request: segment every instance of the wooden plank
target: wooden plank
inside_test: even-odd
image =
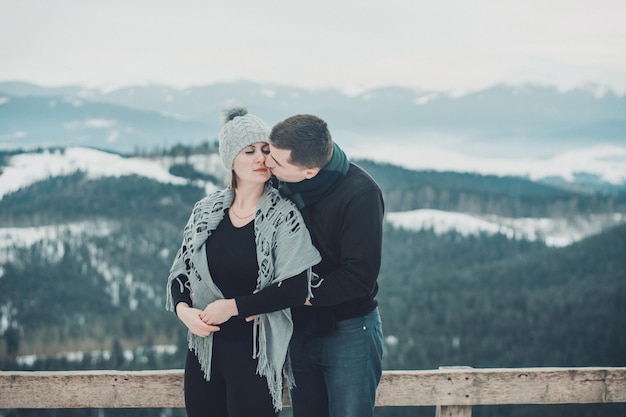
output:
[[[0,408],[123,408],[184,407],[183,384],[183,372],[179,370],[139,371],[134,372],[118,371],[83,371],[61,372],[2,372],[0,378]]]
[[[376,406],[455,406],[509,404],[609,403],[614,402],[626,402],[626,368],[529,368],[507,369],[478,369],[470,368],[414,371],[385,371],[378,389]],[[161,370],[157,371],[83,371],[61,372],[0,372],[0,408],[157,408],[184,407],[182,370]],[[284,397],[287,405],[289,397]]]
[[[451,369],[416,371],[385,371],[378,390],[377,406],[472,405],[521,404],[603,403],[610,402],[626,402],[626,368],[530,368],[508,369]]]
[[[464,375],[465,382],[455,388],[456,393],[463,395],[473,404],[534,404],[597,403],[626,402],[626,368],[529,368],[527,369],[482,369]]]

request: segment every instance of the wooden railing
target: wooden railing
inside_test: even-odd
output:
[[[480,369],[464,367],[444,367],[436,370],[400,371],[385,371],[378,389],[376,406],[437,406],[437,416],[471,416],[472,405],[526,404],[605,403],[626,403],[626,368],[621,367],[583,368],[508,368]],[[29,408],[176,408],[183,407],[183,370],[129,371],[106,371],[41,372],[37,371],[7,372],[0,370],[0,409]],[[289,406],[289,398],[285,392],[284,399],[285,405]]]

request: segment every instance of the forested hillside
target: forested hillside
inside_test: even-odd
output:
[[[508,217],[538,217],[569,216],[584,213],[598,213],[619,211],[626,212],[626,193],[616,195],[596,193],[584,193],[572,191],[559,187],[535,182],[517,177],[500,177],[491,175],[487,176],[469,173],[422,171],[415,171],[388,164],[383,164],[363,160],[358,163],[364,168],[377,180],[384,192],[386,206],[389,211],[403,211],[421,208],[435,208],[443,210],[480,214],[488,213]]]
[[[4,196],[0,201],[0,228],[3,238],[0,256],[0,366],[4,369],[183,368],[183,351],[151,349],[163,345],[184,346],[184,329],[173,315],[164,310],[165,279],[173,257],[180,244],[181,232],[194,202],[204,195],[205,189],[190,181],[187,185],[167,184],[136,175],[93,179],[80,172],[41,181]],[[508,238],[502,234],[465,236],[455,232],[439,234],[431,230],[409,231],[385,224],[384,249],[378,298],[386,336],[384,369],[428,369],[451,365],[485,367],[566,366],[626,366],[626,224],[565,247],[551,248],[542,242]],[[392,166],[359,161],[381,183],[388,212],[428,207],[461,212],[493,213],[510,216],[567,216],[590,212],[626,212],[623,195],[575,193],[517,178],[486,177],[477,175],[411,171]],[[195,180],[219,182],[220,174],[200,171],[190,163],[171,164],[170,173]],[[73,351],[87,352],[80,361],[54,358],[54,354]],[[406,410],[380,410],[381,415],[395,416],[408,415]],[[478,409],[474,415],[495,415],[493,411]],[[585,413],[568,410],[566,415],[591,415],[587,407]],[[25,355],[38,355],[28,362],[18,360]],[[110,350],[110,355],[97,356],[96,350]],[[514,415],[536,416],[536,410]],[[133,350],[134,356],[124,355],[124,349]]]
[[[387,228],[385,236],[385,262],[381,280],[380,303],[385,315],[385,333],[398,341],[388,348],[387,365],[393,369],[434,368],[444,365],[465,365],[477,367],[574,366],[626,366],[626,227],[622,226],[565,248],[547,248],[522,242],[512,242],[498,237],[463,239],[456,235],[436,236],[431,232],[411,233]]]

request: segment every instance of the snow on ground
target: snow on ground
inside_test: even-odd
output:
[[[189,180],[174,176],[168,172],[168,168],[159,162],[140,158],[125,158],[119,155],[86,148],[68,148],[63,152],[59,151],[36,153],[25,153],[16,155],[10,158],[9,162],[0,175],[0,200],[5,195],[51,177],[69,175],[79,171],[85,172],[89,178],[114,177],[129,175],[137,175],[153,179],[160,182],[175,184],[186,184]]]
[[[108,236],[116,226],[114,223],[102,221],[85,221],[80,222],[56,225],[32,227],[0,227],[0,263],[5,263],[14,261],[15,252],[11,249],[20,248],[28,248],[40,242],[46,243],[47,255],[54,258],[62,257],[63,253],[63,243],[64,239],[69,238],[75,241],[81,236],[85,235],[98,236]],[[0,278],[3,276],[2,271],[0,271]]]
[[[404,212],[391,212],[386,215],[386,220],[395,227],[418,231],[423,230],[432,230],[437,234],[443,234],[451,231],[455,231],[465,236],[483,234],[502,234],[511,239],[525,239],[533,241],[543,241],[550,246],[562,247],[583,239],[594,234],[600,233],[603,229],[626,222],[626,215],[621,213],[607,214],[582,215],[569,218],[506,218],[495,216],[479,216],[428,209],[421,209]]]
[[[112,354],[110,350],[93,350],[88,352],[78,351],[65,352],[49,355],[24,355],[16,357],[16,361],[20,366],[27,367],[33,366],[37,360],[53,358],[58,359],[64,359],[69,362],[83,362],[88,355],[93,364],[97,364],[99,360],[109,360]],[[123,352],[124,358],[129,361],[137,359],[140,363],[148,363],[148,353],[153,353],[159,356],[166,355],[174,355],[177,351],[176,345],[155,345],[153,346],[139,346],[133,349],[125,349]]]
[[[603,145],[565,151],[548,158],[524,157],[521,153],[519,158],[503,157],[481,157],[467,153],[451,151],[451,147],[430,147],[417,144],[397,144],[380,141],[376,146],[346,147],[350,158],[366,158],[381,162],[387,162],[411,169],[478,173],[483,175],[518,176],[536,180],[557,176],[571,183],[579,173],[594,176],[600,180],[615,185],[626,184],[626,147]],[[189,180],[169,174],[169,167],[176,163],[191,163],[197,171],[214,175],[223,180],[227,175],[217,155],[193,155],[185,157],[147,159],[143,158],[126,158],[116,154],[87,148],[75,147],[60,151],[37,153],[25,153],[13,156],[0,174],[0,200],[5,195],[50,177],[68,175],[80,171],[85,172],[89,178],[116,177],[127,175],[137,175],[170,184],[186,184]],[[207,183],[205,187],[207,192],[215,191],[216,185]]]
[[[482,157],[465,153],[452,151],[453,146],[441,147],[431,147],[418,144],[401,144],[381,141],[374,146],[347,147],[346,151],[351,158],[358,158],[390,163],[410,169],[477,173],[482,175],[517,176],[537,180],[552,177],[559,177],[569,182],[573,181],[576,174],[585,174],[598,177],[602,181],[615,185],[626,184],[626,147],[610,145],[600,145],[593,147],[567,150],[548,158],[526,157],[521,149],[518,157]]]

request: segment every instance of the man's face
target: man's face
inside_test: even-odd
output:
[[[289,162],[291,159],[291,150],[287,150],[274,147],[270,143],[270,154],[266,159],[265,163],[266,167],[270,169],[273,175],[281,181],[285,182],[294,183],[311,178],[317,173],[318,169],[309,169],[297,166]]]

